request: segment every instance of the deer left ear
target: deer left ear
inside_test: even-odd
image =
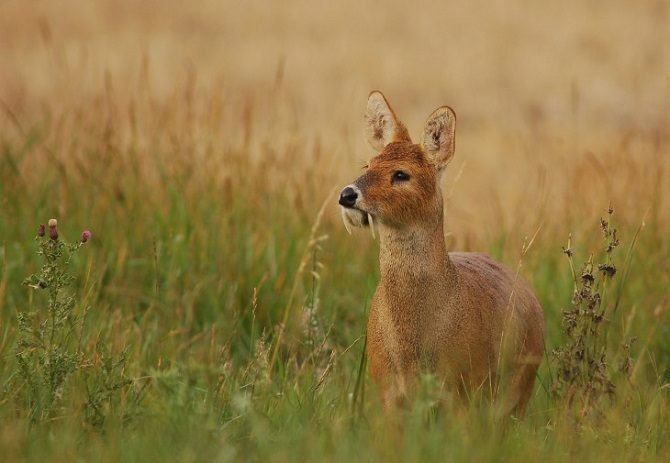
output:
[[[442,106],[433,112],[428,118],[425,124],[424,130],[423,147],[430,160],[438,170],[443,169],[449,162],[453,156],[455,151],[455,132],[456,116],[454,111],[449,106]]]
[[[411,141],[409,134],[405,126],[398,119],[383,94],[378,91],[374,91],[369,95],[365,117],[367,138],[369,143],[375,150],[380,151],[388,144],[395,141]]]

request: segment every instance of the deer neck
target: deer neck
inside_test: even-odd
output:
[[[380,226],[380,283],[389,297],[400,305],[399,310],[407,311],[410,307],[420,311],[424,301],[429,305],[431,299],[448,298],[454,290],[457,280],[456,272],[446,250],[443,231],[443,222],[441,218],[435,223],[427,227],[411,227],[400,229],[384,226]]]

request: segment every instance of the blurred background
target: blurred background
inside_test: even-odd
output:
[[[40,98],[67,99],[97,92],[107,75],[118,82],[118,90],[132,93],[143,78],[159,96],[171,93],[184,78],[197,79],[197,86],[230,94],[253,93],[260,88],[279,87],[290,103],[286,116],[295,124],[312,123],[324,132],[357,122],[366,94],[376,87],[386,92],[415,130],[432,107],[446,102],[458,108],[464,129],[489,124],[515,131],[530,124],[551,124],[569,133],[577,125],[586,125],[593,130],[661,129],[667,127],[670,21],[667,1],[516,1],[424,2],[417,6],[397,2],[381,4],[374,1],[323,1],[249,2],[205,1],[187,3],[176,1],[66,1],[3,1],[1,57],[3,101],[17,112],[32,111]]]

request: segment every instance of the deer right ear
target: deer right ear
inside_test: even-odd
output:
[[[375,150],[380,151],[388,144],[395,141],[411,141],[408,131],[405,127],[397,118],[394,112],[381,92],[377,91],[373,91],[369,96],[365,115],[366,127],[366,133],[368,141]]]
[[[433,112],[428,118],[425,124],[423,146],[430,160],[439,171],[446,166],[453,156],[455,151],[455,132],[456,116],[454,111],[449,106],[442,106]]]

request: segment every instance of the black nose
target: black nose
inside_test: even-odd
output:
[[[354,206],[356,202],[358,196],[355,190],[350,187],[346,187],[341,192],[339,200],[339,204],[345,207],[350,208]]]

